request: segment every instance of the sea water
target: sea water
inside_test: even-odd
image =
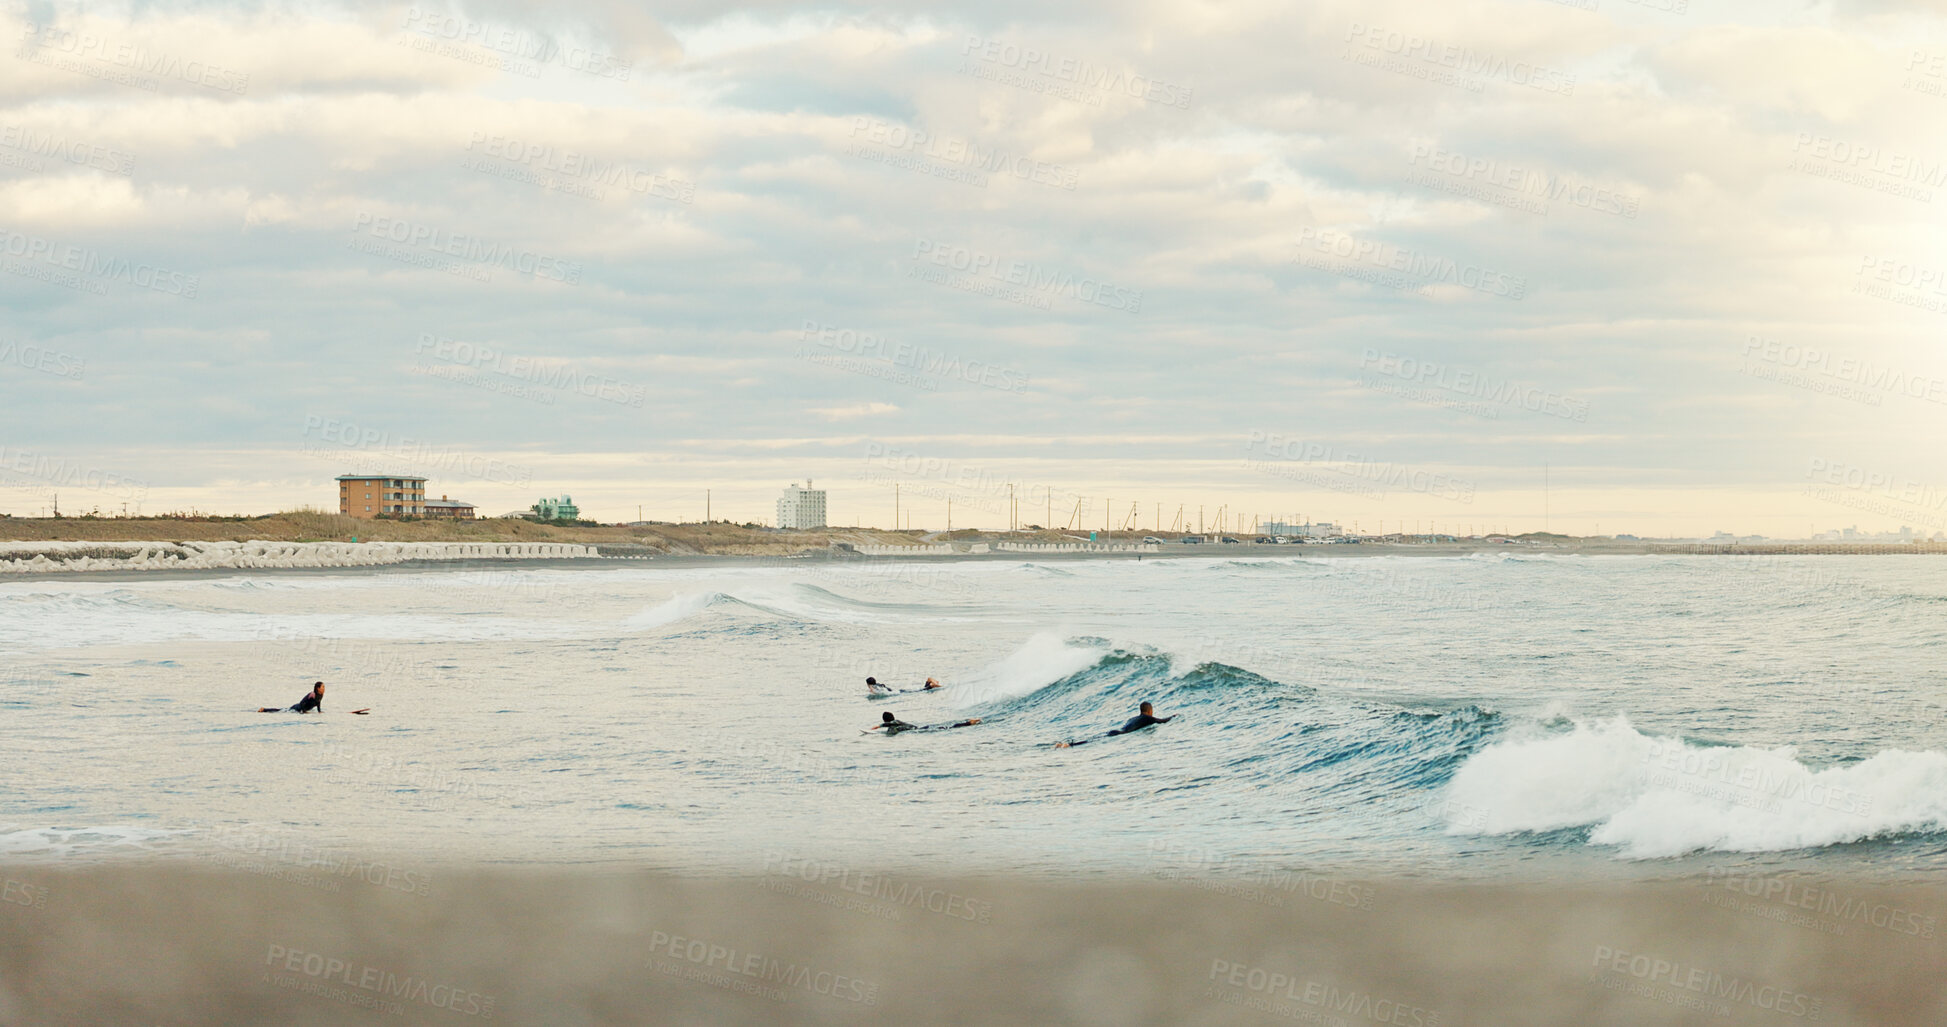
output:
[[[12,860],[209,859],[252,853],[303,863],[623,865],[722,875],[807,867],[1084,875],[1408,874],[1448,879],[1636,877],[1804,868],[1890,879],[1935,878],[1947,852],[1947,564],[1932,557],[1586,557],[1540,553],[1330,558],[1243,549],[1186,559],[883,561],[370,570],[0,582],[0,856]],[[295,702],[315,679],[328,682],[325,716],[254,713]],[[1104,738],[1145,700],[1171,722],[1130,736]],[[889,736],[869,730],[887,710],[913,725],[981,724]],[[944,690],[868,698],[866,675],[908,690],[933,675]]]

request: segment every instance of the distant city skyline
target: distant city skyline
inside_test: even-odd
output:
[[[1926,445],[1946,418],[1947,34],[1919,0],[1839,0],[1785,10],[1748,0],[1707,5],[1343,2],[1290,5],[833,5],[814,12],[690,3],[576,12],[515,0],[485,8],[185,4],[143,9],[37,0],[0,17],[16,44],[0,65],[0,513],[64,509],[249,512],[335,507],[334,475],[405,472],[491,516],[566,493],[598,521],[701,518],[769,522],[788,483],[816,479],[834,524],[892,525],[895,487],[918,526],[1004,527],[1013,502],[1089,503],[1085,524],[1198,504],[1262,516],[1664,537],[1947,530],[1947,456]]]

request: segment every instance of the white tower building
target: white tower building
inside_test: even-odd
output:
[[[826,526],[826,491],[811,489],[811,482],[808,478],[803,489],[794,482],[777,501],[777,526],[781,529],[807,529],[822,528]]]

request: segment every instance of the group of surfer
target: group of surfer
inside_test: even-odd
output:
[[[866,731],[884,730],[888,735],[914,730],[941,730],[974,726],[983,722],[978,718],[971,718],[950,724],[928,725],[914,725],[897,719],[891,711],[882,712],[882,722]],[[1128,734],[1170,721],[1173,717],[1156,717],[1151,701],[1142,701],[1139,706],[1138,715],[1128,720],[1119,728],[1108,731],[1102,738]],[[896,690],[876,681],[876,677],[866,677],[866,684],[870,695],[891,694]],[[921,689],[897,690],[908,693],[937,690],[942,687],[936,679],[928,677]],[[1065,748],[1088,743],[1091,739],[1052,743],[1055,748]]]
[[[932,725],[914,725],[897,719],[891,711],[882,713],[882,722],[867,731],[884,730],[889,735],[911,730],[940,730],[975,726],[982,722],[980,718],[970,718],[952,724]],[[325,683],[318,681],[298,702],[287,708],[260,708],[257,712],[323,713]],[[1138,715],[1117,729],[1108,731],[1103,738],[1127,734],[1167,722],[1174,717],[1155,717],[1151,702],[1140,702]],[[911,693],[937,690],[943,687],[936,679],[928,677],[920,689],[896,690],[879,682],[873,677],[866,677],[866,685],[872,695],[892,694],[896,691]],[[1090,739],[1052,743],[1059,749],[1087,743]],[[361,715],[369,711],[362,709],[350,711]]]

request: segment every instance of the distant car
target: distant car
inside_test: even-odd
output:
[[[1158,545],[1163,544],[1163,540],[1161,538],[1154,536],[1145,536],[1142,540],[1143,544],[1153,544]]]
[[[1254,544],[1276,544],[1277,540],[1268,536],[1261,536],[1254,539]]]
[[[1199,544],[1203,542],[1202,538],[1194,536],[1184,536],[1179,541],[1183,544]]]
[[[1231,537],[1222,537],[1220,541],[1225,544],[1239,544],[1239,540]]]

